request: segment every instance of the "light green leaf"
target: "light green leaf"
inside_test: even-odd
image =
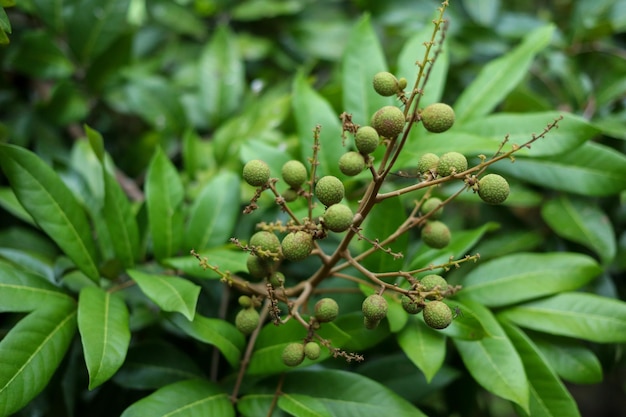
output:
[[[463,7],[473,21],[480,26],[489,27],[493,25],[497,18],[500,7],[500,0],[462,0]]]
[[[201,257],[206,257],[210,265],[218,267],[220,271],[224,272],[229,271],[233,273],[240,272],[247,272],[246,262],[249,254],[237,248],[231,249],[220,247],[198,252]],[[169,258],[162,261],[164,265],[177,269],[192,277],[210,279],[221,279],[220,275],[211,269],[203,269],[200,264],[197,258],[193,256]]]
[[[449,337],[465,340],[478,340],[488,336],[488,332],[472,310],[465,304],[457,300],[448,299],[444,301],[451,309],[453,313],[453,322],[446,328],[438,331],[438,332]]]
[[[531,337],[533,341],[558,375],[565,380],[577,384],[593,384],[600,383],[603,378],[603,373],[602,366],[598,358],[592,350],[581,342],[577,340],[538,333],[532,333]]]
[[[489,307],[498,307],[517,303],[561,292],[574,290],[588,283],[599,275],[603,271],[592,258],[582,254],[561,252],[559,253],[522,253],[505,256],[480,264],[468,274],[463,282],[463,290],[460,297],[471,299]]]
[[[1,144],[0,149],[0,164],[18,199],[22,205],[36,221],[40,228],[46,232],[75,264],[80,269],[94,281],[99,281],[99,273],[96,264],[96,251],[86,214],[71,192],[54,171],[33,153],[25,149],[10,145]]]
[[[421,320],[414,316],[410,316],[409,322],[397,336],[397,340],[399,345],[413,364],[419,368],[424,374],[429,383],[444,363],[446,351],[446,336],[439,332],[430,328]]]
[[[53,263],[53,259],[48,258],[36,252],[3,247],[0,246],[0,259],[4,258],[15,266],[25,271],[34,273],[43,277],[50,282],[55,282],[55,272]]]
[[[509,308],[501,312],[499,316],[523,327],[552,334],[578,338],[601,343],[626,343],[626,303],[621,301],[586,293],[575,293],[571,292],[558,294],[551,297]]]
[[[298,417],[332,417],[332,416],[321,401],[311,396],[298,394],[291,394],[285,393],[279,397],[278,403],[278,407],[291,415]]]
[[[103,160],[104,161],[106,153],[104,146],[104,140],[101,134],[97,131],[86,124],[83,125],[90,147],[94,154],[102,164]]]
[[[12,189],[8,187],[0,187],[0,206],[5,210],[10,213],[17,218],[27,223],[33,225],[37,225],[32,217],[24,208],[20,203]]]
[[[169,312],[179,312],[189,320],[193,320],[196,312],[196,304],[201,288],[188,280],[173,276],[149,274],[136,270],[129,270],[128,273],[141,289],[144,294],[163,310]]]

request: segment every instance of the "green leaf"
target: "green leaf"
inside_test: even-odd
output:
[[[16,195],[21,204],[35,220],[41,229],[45,231],[65,253],[88,277],[97,282],[99,278],[99,273],[96,264],[96,251],[88,221],[84,211],[71,192],[54,171],[33,153],[25,149],[10,145],[1,144],[0,149],[0,164]]]
[[[149,225],[152,241],[153,250],[156,258],[162,260],[176,254],[180,247],[182,239],[183,215],[181,208],[184,196],[183,186],[176,168],[161,149],[157,148],[147,172],[145,191]]]
[[[237,330],[235,326],[225,320],[209,318],[196,314],[192,321],[185,320],[181,315],[171,315],[172,322],[187,334],[199,341],[213,345],[218,348],[233,368],[238,368],[245,344],[245,338],[242,333]]]
[[[454,106],[457,123],[461,123],[468,120],[477,119],[490,113],[519,83],[527,74],[535,55],[549,44],[555,28],[553,25],[547,25],[531,32],[523,39],[522,43],[513,50],[499,58],[492,61],[483,67],[477,77],[468,87],[464,89]]]
[[[104,146],[104,140],[101,134],[97,131],[86,124],[83,125],[88,140],[92,151],[101,163],[104,161],[106,152]]]
[[[63,14],[64,8],[63,9],[64,0],[32,0],[31,3],[34,10],[34,14],[45,23],[49,27],[58,32],[62,29],[64,22]]]
[[[399,345],[413,364],[419,368],[424,374],[429,383],[443,365],[446,352],[446,336],[439,332],[430,328],[421,320],[414,316],[411,316],[408,324],[398,333],[397,340]]]
[[[535,417],[541,417],[580,416],[576,402],[544,357],[541,352],[526,334],[520,328],[505,323],[501,324],[522,359],[528,380],[530,397],[528,415]]]
[[[201,288],[185,279],[173,276],[149,274],[136,270],[129,270],[128,273],[141,289],[144,294],[163,310],[169,312],[179,312],[189,320],[193,320],[196,312],[196,304]]]
[[[198,250],[226,244],[231,236],[240,213],[239,200],[240,180],[236,174],[227,171],[218,175],[208,182],[194,202],[191,208],[190,218],[186,232],[186,246]]]
[[[218,267],[220,271],[224,272],[229,271],[233,273],[240,272],[247,272],[247,268],[246,264],[249,254],[237,248],[233,249],[227,249],[219,247],[199,252],[199,255],[208,259],[209,264]],[[211,269],[203,269],[200,264],[197,258],[193,256],[170,258],[163,260],[164,265],[180,270],[187,275],[198,278],[213,279],[220,279],[221,275]]]
[[[475,380],[486,389],[494,394],[517,404],[528,413],[529,405],[529,390],[528,383],[522,362],[513,345],[490,311],[480,304],[467,299],[464,303],[470,308],[487,331],[489,336],[476,341],[467,341],[459,339],[452,339],[467,369]]]
[[[67,301],[58,301],[41,303],[39,308],[22,319],[6,334],[0,343],[0,415],[5,416],[11,415],[25,406],[39,394],[46,386],[52,377],[63,358],[75,333],[76,323],[76,305],[73,300]]]
[[[15,266],[25,271],[34,273],[43,277],[51,282],[55,282],[55,274],[53,260],[33,251],[16,249],[3,247],[0,246],[0,259],[4,258]]]
[[[383,97],[376,93],[372,85],[373,78],[376,73],[387,70],[387,64],[378,38],[372,26],[370,16],[366,13],[357,23],[352,30],[347,43],[341,64],[342,68],[343,110],[352,115],[352,120],[361,125],[368,125],[373,114],[381,107],[393,104],[393,100],[388,97]]]
[[[444,302],[452,309],[454,318],[449,327],[438,331],[438,332],[449,337],[465,340],[478,340],[488,336],[488,332],[472,310],[465,304],[457,300],[447,299]]]
[[[284,411],[296,417],[333,417],[326,408],[323,402],[318,399],[311,396],[298,394],[291,394],[285,393],[279,397],[278,403],[278,407]]]
[[[268,410],[270,410],[275,399],[275,393],[268,394],[252,393],[253,394],[245,395],[237,401],[237,407],[238,415],[242,417],[253,417],[264,416],[268,414]],[[270,417],[290,417],[279,408],[274,408],[274,409]]]
[[[129,318],[128,310],[123,300],[117,296],[96,287],[85,287],[80,291],[78,309],[78,328],[81,335],[82,346],[89,375],[89,390],[93,389],[105,382],[114,375],[124,362],[130,341]]]
[[[588,283],[599,275],[603,271],[592,258],[582,254],[561,252],[559,253],[522,253],[505,256],[480,264],[468,274],[463,282],[461,297],[471,299],[487,306],[494,307],[504,306],[530,300],[544,296],[577,289]]]
[[[15,69],[25,73],[36,78],[53,79],[68,78],[74,71],[74,67],[72,63],[65,55],[50,36],[48,32],[41,30],[32,30],[24,33],[18,44],[12,64]]]
[[[601,343],[626,343],[626,303],[621,301],[586,293],[563,293],[551,297],[510,308],[501,312],[499,316],[523,327],[557,335],[573,337]]]
[[[390,335],[390,331],[384,319],[376,329],[371,330],[366,328],[363,324],[363,315],[361,310],[341,315],[332,323],[350,338],[346,342],[342,343],[342,348],[348,351],[361,352],[373,346],[377,345],[384,340]]]
[[[158,417],[174,416],[179,417],[211,416],[230,417],[235,417],[235,410],[227,395],[215,384],[205,380],[193,379],[170,384],[160,389],[133,404],[124,411],[121,417],[143,417],[147,416]]]
[[[493,25],[497,18],[500,7],[500,0],[462,0],[463,8],[474,22],[480,26],[489,27]]]
[[[343,177],[337,163],[337,157],[346,151],[342,144],[341,133],[341,124],[337,115],[329,103],[310,86],[303,73],[299,72],[294,81],[293,91],[293,109],[295,116],[298,136],[300,140],[301,160],[308,160],[313,154],[314,135],[313,131],[318,124],[321,128],[319,141],[321,146],[318,155],[319,165],[316,172],[318,177],[329,175]]]
[[[32,225],[36,225],[35,221],[32,217],[24,208],[20,203],[12,189],[8,187],[0,187],[0,206],[5,210],[17,218],[27,223]]]
[[[561,195],[557,198],[547,201],[542,207],[541,213],[544,220],[560,237],[574,241],[595,251],[606,264],[610,263],[616,254],[616,240],[614,230],[608,217],[597,204],[591,201],[565,195]]]

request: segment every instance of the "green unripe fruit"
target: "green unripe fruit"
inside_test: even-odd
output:
[[[406,88],[408,83],[406,78],[402,77],[398,80],[399,89],[402,90]]]
[[[298,189],[307,179],[307,171],[305,166],[300,161],[294,160],[290,160],[283,165],[281,172],[282,177],[284,181],[294,189]]]
[[[489,204],[500,204],[506,200],[510,191],[509,185],[506,179],[497,174],[487,174],[479,180],[478,187],[478,194],[483,201]]]
[[[284,348],[281,356],[282,360],[285,365],[293,367],[297,366],[303,362],[305,353],[304,352],[304,345],[301,343],[297,343],[293,342],[295,343],[290,343]]]
[[[379,135],[389,138],[394,138],[400,134],[404,129],[405,121],[405,117],[402,111],[398,107],[392,106],[385,106],[378,110],[373,116],[371,122],[371,126],[377,131]]]
[[[380,295],[376,294],[372,294],[365,299],[362,305],[362,310],[364,315],[368,320],[373,321],[379,321],[387,316],[388,304],[385,298]]]
[[[285,277],[283,273],[279,271],[277,271],[272,274],[268,280],[268,281],[274,288],[279,287],[283,285],[285,281]]]
[[[436,220],[434,221],[428,221],[421,231],[421,238],[424,243],[428,246],[432,248],[439,249],[446,247],[450,242],[451,238],[451,234],[449,228],[441,221]]]
[[[428,291],[429,292],[437,289],[441,292],[446,291],[448,287],[447,281],[439,275],[434,274],[430,274],[423,277],[420,281],[424,291]],[[429,299],[435,299],[436,295],[432,294],[427,297]]]
[[[369,154],[375,151],[378,146],[380,142],[380,138],[377,131],[373,127],[369,126],[361,126],[357,131],[355,138],[355,145],[359,152],[365,154]]]
[[[311,252],[313,248],[313,240],[311,235],[303,231],[298,231],[287,234],[283,239],[282,244],[282,252],[285,259],[292,261],[298,261],[306,258]]]
[[[259,257],[252,254],[251,253],[248,257],[246,262],[248,271],[251,277],[259,279],[264,277],[268,275],[271,271],[271,261],[259,258]]]
[[[364,317],[364,325],[368,330],[372,330],[377,328],[380,323],[380,320],[372,320],[366,317]]]
[[[298,195],[297,191],[291,188],[289,188],[282,193],[282,196],[286,202],[292,202],[296,200],[298,196]]]
[[[464,171],[468,169],[468,164],[467,160],[464,155],[458,152],[449,152],[442,155],[439,160],[437,167],[437,171],[440,176],[446,176],[450,175],[454,173],[459,173]]]
[[[239,331],[245,335],[249,335],[256,329],[259,324],[260,319],[259,314],[255,309],[251,308],[245,308],[238,312],[235,318],[235,323],[236,327]]]
[[[280,253],[281,244],[277,236],[273,233],[266,231],[258,231],[250,238],[249,245],[257,248],[258,249],[276,254]],[[268,259],[273,256],[269,254],[263,254],[265,255],[258,254],[258,256],[264,259]]]
[[[337,303],[334,299],[330,298],[323,298],[316,303],[314,307],[314,316],[318,322],[322,323],[326,323],[335,320],[339,313],[339,307]]]
[[[244,308],[248,308],[252,306],[252,300],[249,296],[245,295],[241,295],[238,299],[238,302],[240,306]]]
[[[428,326],[434,329],[443,329],[449,326],[452,321],[452,312],[450,308],[444,303],[440,301],[430,301],[425,305],[423,312],[424,320]]]
[[[270,168],[264,161],[260,160],[251,160],[244,165],[243,170],[243,178],[249,185],[254,186],[261,186],[267,183],[270,177]]]
[[[331,176],[325,176],[319,179],[315,187],[315,194],[319,201],[327,207],[340,202],[344,198],[345,190],[343,183],[337,177]]]
[[[375,91],[382,96],[391,96],[397,93],[399,89],[398,81],[394,75],[388,72],[380,72],[375,74],[373,78],[373,86]]]
[[[314,342],[309,342],[304,345],[304,353],[306,357],[307,358],[311,360],[315,360],[319,358],[321,351],[320,345]]]
[[[432,170],[436,170],[437,166],[439,162],[439,158],[436,154],[432,153],[427,153],[422,155],[418,161],[417,168],[418,172],[422,175]]]
[[[432,212],[429,218],[432,219],[438,219],[442,216],[443,210],[443,206],[440,207],[442,200],[438,198],[435,197],[427,199],[422,205],[421,210],[425,215]]]
[[[451,128],[454,123],[455,117],[454,110],[449,105],[442,103],[435,103],[426,107],[420,114],[423,126],[430,132],[437,133],[441,133]]]
[[[363,171],[365,167],[365,160],[362,154],[358,152],[351,151],[343,154],[339,159],[339,167],[341,172],[345,175],[349,176],[353,176],[357,175]]]
[[[334,204],[327,208],[323,216],[323,223],[325,227],[334,232],[342,232],[348,229],[352,223],[354,217],[351,209],[346,204]]]
[[[404,294],[401,298],[401,303],[404,310],[409,314],[417,314],[423,310],[423,305],[417,300],[412,299],[409,297],[405,295]]]

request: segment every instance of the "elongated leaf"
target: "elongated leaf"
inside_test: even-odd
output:
[[[199,252],[200,257],[206,257],[210,265],[218,267],[221,272],[229,271],[233,273],[240,272],[247,272],[246,262],[249,255],[245,252],[238,249],[227,249],[220,247]],[[198,278],[218,279],[222,277],[216,272],[210,269],[203,269],[200,264],[197,258],[193,256],[170,258],[163,261],[164,265],[180,270],[186,274]]]
[[[130,341],[129,318],[128,310],[123,300],[117,296],[96,287],[85,287],[80,291],[78,310],[78,328],[81,335],[82,346],[89,375],[89,389],[93,389],[105,382],[114,375],[124,362]]]
[[[13,215],[17,218],[23,221],[32,225],[36,225],[35,221],[19,202],[15,194],[11,188],[7,187],[0,187],[0,206],[5,210]]]
[[[468,274],[463,283],[462,297],[472,299],[485,305],[495,307],[504,306],[582,287],[598,276],[603,271],[592,258],[582,254],[562,253],[523,253],[510,255],[480,264]]]
[[[224,356],[233,368],[238,368],[245,344],[245,339],[242,333],[237,330],[235,326],[228,322],[223,320],[204,317],[197,314],[192,321],[185,320],[179,315],[172,315],[171,319],[179,328],[192,337],[203,342],[216,346]]]
[[[63,358],[75,333],[76,325],[76,305],[74,301],[64,301],[42,303],[40,308],[36,310],[18,322],[0,342],[0,415],[5,416],[11,415],[22,408],[40,393],[47,385]]]
[[[467,369],[475,380],[486,389],[494,394],[518,404],[527,413],[529,409],[529,388],[524,369],[521,359],[511,342],[490,311],[478,303],[468,300],[463,301],[474,313],[488,332],[489,336],[476,341],[467,341],[459,339],[452,339]]]
[[[239,208],[239,177],[231,172],[225,172],[213,178],[203,189],[191,208],[191,216],[186,233],[188,247],[199,250],[225,244],[232,235],[235,224],[240,214]]]
[[[200,292],[200,287],[187,280],[178,277],[152,274],[148,274],[137,270],[129,270],[128,273],[131,277],[139,286],[144,294],[163,310],[169,312],[177,312],[183,314],[189,321],[194,319],[197,300]]]
[[[96,251],[88,221],[84,211],[68,188],[61,180],[55,172],[33,153],[25,149],[10,145],[1,144],[0,149],[0,164],[22,206],[27,210],[37,223],[64,252],[88,277],[95,281],[99,280],[99,273],[96,264]]]
[[[332,175],[342,177],[337,164],[337,157],[346,151],[342,146],[341,127],[338,116],[327,101],[315,91],[309,85],[303,73],[299,72],[294,81],[293,91],[293,109],[295,116],[302,160],[309,158],[313,155],[313,131],[317,125],[321,126],[320,139],[320,149],[318,153],[319,166],[317,168],[317,176]]]
[[[242,417],[256,417],[266,415],[272,406],[275,397],[274,393],[268,394],[252,393],[254,394],[244,395],[237,403],[237,407],[238,415]],[[271,416],[272,417],[288,417],[288,415],[280,409],[275,409]]]
[[[367,237],[372,241],[378,238],[381,242],[396,231],[406,218],[399,214],[405,212],[400,200],[396,198],[387,199],[376,205],[368,215],[362,226],[363,228],[363,235]],[[403,258],[395,258],[389,253],[378,250],[366,258],[362,263],[365,267],[374,272],[379,272],[396,271],[402,268]],[[407,248],[408,238],[407,234],[403,234],[392,243],[383,247],[391,249],[395,253],[403,253]],[[362,250],[370,249],[372,244],[368,241],[364,240],[362,243]]]
[[[326,408],[323,402],[311,396],[298,394],[285,394],[280,396],[278,403],[279,408],[296,417],[333,417]]]
[[[554,28],[553,24],[536,29],[527,35],[519,46],[505,55],[486,64],[477,77],[462,93],[456,102],[454,107],[458,123],[483,116],[491,112],[526,75],[535,55],[549,44]]]
[[[616,242],[615,233],[608,217],[597,204],[589,201],[563,195],[558,198],[546,202],[542,207],[541,213],[544,220],[558,235],[588,247],[596,252],[606,265],[616,256]]]
[[[160,417],[170,416],[185,417],[206,416],[235,417],[234,408],[226,393],[214,384],[205,380],[193,379],[170,384],[160,389],[133,404],[123,412],[122,417],[143,417],[147,416]]]
[[[563,293],[548,298],[513,307],[503,311],[499,316],[523,327],[553,334],[578,338],[601,343],[626,343],[626,302],[620,301],[586,293]]]
[[[440,333],[449,337],[465,340],[478,340],[483,338],[489,336],[488,332],[472,310],[465,304],[457,300],[447,299],[444,301],[451,309],[453,313],[453,321],[447,328],[437,331]]]
[[[15,56],[12,63],[15,69],[37,78],[53,78],[57,79],[69,77],[73,73],[74,69],[73,65],[63,51],[50,36],[48,32],[41,30],[31,30],[24,33],[16,47]]]
[[[398,333],[397,339],[398,343],[407,356],[424,374],[429,383],[444,363],[446,348],[446,337],[445,335],[430,328],[422,321],[412,316],[408,324],[402,331]]]
[[[3,258],[10,262],[14,265],[23,270],[37,274],[45,278],[51,282],[55,282],[55,274],[53,260],[52,260],[34,252],[27,251],[9,248],[4,248],[0,247],[0,258]]]
[[[149,225],[155,257],[159,260],[175,255],[179,248],[182,240],[183,213],[180,206],[183,200],[184,194],[182,183],[174,166],[161,149],[157,148],[148,170],[145,189]]]
[[[464,8],[472,20],[479,25],[487,27],[492,25],[497,18],[500,7],[500,0],[461,0]]]
[[[553,417],[568,416],[575,417],[580,415],[576,402],[544,357],[539,349],[521,329],[510,324],[502,323],[503,327],[522,359],[529,383],[530,398],[528,415],[535,417]]]

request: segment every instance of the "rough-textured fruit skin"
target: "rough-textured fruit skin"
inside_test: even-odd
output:
[[[358,152],[350,151],[345,153],[340,157],[338,162],[340,170],[343,174],[349,176],[353,176],[357,175],[363,171],[365,167],[365,160],[362,154]]]
[[[372,294],[365,299],[362,305],[362,311],[364,315],[368,320],[373,321],[379,321],[387,316],[388,304],[386,300],[380,295],[376,294]]]
[[[479,180],[478,187],[478,194],[483,201],[489,204],[502,204],[507,198],[510,191],[509,184],[505,178],[497,174],[487,174]]]
[[[423,126],[430,132],[437,133],[441,133],[451,128],[454,123],[455,117],[454,110],[448,105],[444,103],[435,103],[424,108],[420,114]]]
[[[262,259],[254,255],[250,254],[248,257],[246,262],[248,271],[251,277],[259,279],[264,277],[268,275],[271,271],[272,266],[272,262],[269,260]]]
[[[452,312],[450,308],[444,303],[440,301],[430,301],[425,305],[423,312],[424,320],[428,326],[434,329],[443,329],[449,326],[452,320]]]
[[[281,170],[281,174],[284,181],[294,189],[298,189],[307,179],[307,171],[305,166],[300,161],[294,160],[290,160],[284,164]]]
[[[304,352],[304,345],[301,343],[288,343],[283,350],[281,357],[282,360],[285,365],[293,367],[297,366],[303,362],[305,353]]]
[[[377,328],[380,323],[380,320],[371,320],[364,316],[364,325],[368,330],[372,330],[376,328]]]
[[[339,313],[339,307],[337,303],[334,299],[330,298],[322,298],[315,304],[314,309],[314,315],[317,321],[321,323],[326,323],[335,320]]]
[[[398,107],[392,106],[384,106],[373,115],[371,122],[371,126],[377,131],[379,135],[389,138],[393,138],[400,134],[403,131],[405,123],[405,118],[403,112]]]
[[[379,72],[373,76],[373,86],[375,91],[382,96],[391,96],[397,93],[399,89],[398,81],[394,75],[388,72]]]
[[[255,309],[251,308],[245,308],[238,312],[235,318],[235,324],[237,329],[243,334],[248,335],[252,333],[258,325],[260,320],[259,313]]]
[[[380,142],[380,138],[378,132],[373,127],[369,126],[361,126],[357,131],[355,138],[355,145],[359,152],[365,154],[369,154],[375,151],[378,146]]]
[[[458,152],[448,152],[442,155],[439,160],[437,167],[437,173],[441,176],[446,176],[450,175],[454,173],[459,173],[464,171],[468,169],[468,164],[467,160],[464,155]]]
[[[260,231],[251,236],[249,243],[249,246],[253,246],[263,250],[264,251],[268,251],[275,254],[280,252],[281,245],[279,240],[277,236],[273,233],[266,231]],[[271,255],[265,255],[263,256],[259,254],[260,258],[271,258]]]
[[[447,291],[448,287],[447,281],[439,275],[434,274],[430,274],[423,277],[420,282],[423,287],[424,291],[433,291],[436,287],[440,292]],[[429,299],[434,299],[438,297],[434,294],[425,297]]]
[[[439,158],[436,154],[432,153],[426,153],[421,156],[418,161],[417,168],[418,172],[423,175],[432,170],[436,170],[439,162]]]
[[[412,314],[417,314],[423,310],[423,306],[418,300],[414,300],[409,297],[405,295],[404,294],[401,298],[401,304],[403,308],[407,313]]]
[[[279,271],[275,271],[269,278],[268,281],[274,288],[279,287],[284,284],[285,280],[285,277],[283,273]]]
[[[434,220],[442,217],[443,211],[443,206],[439,207],[443,201],[437,197],[433,197],[426,200],[422,205],[421,210],[423,214],[428,214],[432,212],[429,218]],[[438,209],[435,211],[433,210]]]
[[[304,353],[306,357],[307,358],[311,360],[315,360],[319,358],[321,351],[319,344],[315,342],[309,342],[304,345]]]
[[[238,299],[238,303],[241,307],[246,308],[248,308],[252,306],[252,300],[249,296],[245,295],[241,295]]]
[[[451,238],[451,234],[449,228],[441,221],[436,220],[434,221],[428,221],[421,231],[421,238],[424,243],[428,246],[432,248],[439,249],[446,247],[450,242]]]
[[[270,176],[270,168],[264,161],[260,160],[251,160],[246,163],[243,168],[243,178],[249,185],[254,186],[261,186],[265,184],[269,180]]]
[[[325,176],[319,179],[315,187],[315,194],[319,201],[326,206],[338,203],[343,199],[345,192],[344,185],[339,178],[332,176]]]
[[[323,216],[323,223],[325,227],[334,232],[342,232],[348,229],[352,223],[353,217],[353,212],[347,205],[339,203],[329,206],[326,210]]]
[[[408,83],[407,79],[403,77],[401,77],[398,81],[399,89],[402,90],[406,88]]]
[[[313,242],[312,237],[310,234],[303,231],[298,231],[287,234],[284,238],[281,245],[282,247],[282,253],[285,259],[292,261],[298,261],[306,258],[311,252],[313,248]]]

